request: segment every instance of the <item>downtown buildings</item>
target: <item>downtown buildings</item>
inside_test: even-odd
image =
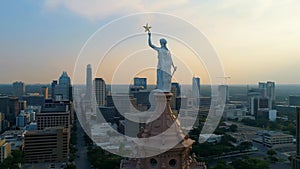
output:
[[[276,97],[275,92],[275,82],[267,81],[269,82],[259,82],[258,84],[258,88],[256,88],[248,89],[247,96],[248,94],[249,105],[250,114],[256,118],[268,118],[272,121],[276,120],[277,112],[275,109],[275,101]]]
[[[27,163],[33,163],[56,162],[66,162],[68,159],[69,149],[70,133],[70,129],[74,115],[73,116],[72,89],[71,82],[69,77],[66,72],[63,72],[59,79],[59,84],[56,80],[52,82],[52,95],[51,99],[47,99],[48,92],[46,88],[42,88],[42,92],[46,95],[43,96],[44,102],[42,106],[41,110],[35,113],[35,117],[37,126],[37,130],[30,130],[25,132],[24,137],[24,161]]]
[[[70,133],[72,108],[69,102],[52,102],[45,104],[40,112],[36,114],[37,130],[27,131],[24,136],[24,148],[25,162],[29,163],[36,162],[63,162],[67,161],[69,151],[69,147]]]
[[[45,103],[45,104],[40,112],[36,113],[37,130],[26,131],[24,135],[24,149],[25,161],[26,163],[47,162],[65,162],[68,160],[69,148],[70,133],[72,108],[71,103],[66,101],[64,102],[55,102]]]

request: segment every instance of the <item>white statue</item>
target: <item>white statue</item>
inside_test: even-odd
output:
[[[173,75],[177,68],[178,67],[174,66],[170,52],[166,46],[167,42],[164,38],[160,39],[160,41],[161,47],[157,47],[151,43],[151,34],[150,29],[151,27],[147,24],[148,25],[144,26],[146,32],[148,32],[148,42],[149,46],[158,52],[158,56],[157,75],[157,83],[156,81],[157,88],[158,90],[162,90],[164,92],[170,92],[171,86],[171,79]],[[171,67],[173,67],[173,72],[171,75]]]

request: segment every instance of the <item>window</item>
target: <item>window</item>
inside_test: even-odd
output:
[[[176,160],[175,159],[171,159],[169,162],[169,164],[171,167],[175,167],[176,165]]]
[[[150,158],[150,163],[152,167],[156,167],[158,163],[156,159],[152,158],[151,160]]]

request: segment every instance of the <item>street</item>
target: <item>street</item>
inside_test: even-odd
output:
[[[79,150],[76,153],[76,157],[75,161],[76,167],[78,169],[90,169],[90,163],[88,162],[87,155],[87,147],[85,146],[84,135],[84,131],[79,122],[78,120],[76,124],[77,126],[77,143],[76,148]]]

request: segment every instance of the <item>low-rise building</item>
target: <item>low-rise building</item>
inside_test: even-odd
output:
[[[0,160],[2,164],[3,160],[7,158],[11,153],[11,143],[6,141],[6,139],[2,138],[0,141]]]
[[[223,117],[227,119],[236,119],[241,120],[247,117],[246,114],[247,110],[244,108],[237,108],[237,106],[235,105],[229,105],[229,104],[225,106],[225,111],[224,109]]]
[[[222,139],[222,135],[210,134],[200,134],[198,142],[201,143],[205,142],[212,143],[219,143]]]
[[[268,147],[282,147],[291,144],[293,144],[294,138],[292,135],[282,133],[273,131],[268,131],[262,135],[263,139],[263,144]]]
[[[11,150],[23,150],[24,142],[24,131],[20,130],[9,130],[7,131],[6,131],[2,134],[1,135],[2,138],[5,138],[6,141],[11,143]]]

